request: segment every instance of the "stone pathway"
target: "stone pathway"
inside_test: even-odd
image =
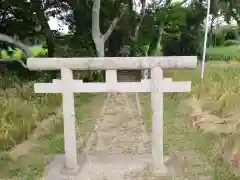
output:
[[[139,154],[146,153],[149,148],[144,144],[143,137],[145,136],[143,127],[138,114],[136,101],[130,98],[125,94],[118,94],[112,96],[107,104],[105,108],[106,110],[104,114],[101,118],[101,122],[99,127],[97,131],[97,142],[90,152],[93,151],[110,153],[131,154]]]
[[[140,119],[138,110],[136,100],[125,94],[121,93],[116,93],[112,94],[110,98],[103,108],[104,108],[104,112],[99,120],[100,122],[95,132],[95,139],[92,138],[91,141],[92,146],[85,150],[86,153],[91,154],[87,156],[87,162],[82,169],[80,177],[85,179],[86,178],[93,180],[116,179],[126,179],[128,175],[126,173],[126,169],[128,172],[128,165],[130,174],[133,170],[144,169],[149,162],[149,155],[150,147],[148,142],[144,142],[144,137],[146,136],[144,128],[143,123]],[[130,155],[140,155],[134,157]],[[144,156],[139,156],[142,154]]]

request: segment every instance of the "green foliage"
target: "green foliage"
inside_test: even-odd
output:
[[[15,49],[12,51],[12,55],[10,57],[8,54],[5,49],[4,51],[3,49],[0,53],[1,53],[1,58],[6,59],[12,60],[10,59],[13,58],[17,58],[21,59],[27,56],[19,49]],[[32,52],[33,56],[40,56],[38,55],[44,54],[46,57],[47,52],[48,51],[43,48],[39,47],[29,47],[30,51]]]
[[[228,27],[219,28],[214,31],[212,35],[213,41],[213,46],[222,46],[224,45],[226,41],[235,40],[237,39],[238,31],[237,33],[237,28],[234,26],[226,26]]]
[[[91,80],[94,82],[105,82],[105,71],[96,71],[92,72],[92,73],[91,77],[92,75]]]
[[[233,60],[240,61],[240,46],[229,46],[227,47],[222,47],[208,48],[207,51],[207,56],[206,54],[207,58],[205,58],[209,61],[213,60],[214,61],[226,61]]]
[[[238,40],[228,40],[226,41],[225,41],[223,45],[226,46],[240,45],[240,41]]]
[[[216,46],[222,46],[224,44],[225,38],[224,33],[220,30],[221,31],[218,30],[214,32],[213,31],[212,37],[213,41],[212,42],[213,44],[211,45]]]
[[[162,41],[161,43],[164,56],[165,55],[196,55],[200,54],[201,51],[200,46],[201,24],[204,18],[204,8],[198,3],[196,3],[191,6],[187,8],[182,7],[177,5],[173,6],[168,9],[168,14],[165,25],[165,30],[164,28],[165,33],[163,35]]]
[[[237,38],[236,34],[236,30],[232,29],[229,29],[229,30],[225,32],[225,40],[235,40]]]
[[[13,73],[9,73],[0,77],[0,84],[1,88],[0,93],[0,116],[1,120],[0,124],[1,128],[0,133],[0,150],[7,150],[13,147],[20,142],[27,139],[29,135],[39,122],[48,116],[55,111],[56,106],[60,103],[61,99],[59,95],[36,95],[33,90],[33,82],[29,82],[28,80],[21,79]]]
[[[230,24],[232,19],[236,21],[238,25],[238,29],[240,26],[240,15],[239,17],[240,11],[240,4],[238,0],[219,0],[218,3],[219,10],[220,10],[222,15],[224,16],[224,20],[228,23]]]
[[[47,43],[44,43],[42,48],[45,49],[47,49],[48,45],[47,47]]]

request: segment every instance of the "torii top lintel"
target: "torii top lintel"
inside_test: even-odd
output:
[[[34,57],[28,58],[27,63],[27,67],[31,70],[56,70],[64,68],[67,68],[75,70],[115,70],[124,69],[128,70],[132,69],[149,69],[154,67],[169,68],[195,68],[197,65],[197,57],[195,56],[154,56],[150,57],[85,57],[63,58],[40,58]]]

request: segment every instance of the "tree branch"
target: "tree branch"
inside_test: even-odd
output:
[[[94,42],[101,37],[99,17],[100,17],[100,12],[101,0],[94,0],[92,10],[92,37],[94,41]]]
[[[237,22],[238,26],[240,25],[240,19],[238,13],[234,12],[236,11],[231,10],[232,12],[233,17],[236,22]]]
[[[132,40],[136,42],[138,38],[139,34],[139,31],[144,19],[145,15],[146,2],[144,1],[142,4],[141,15],[140,20],[138,24],[135,28],[134,35],[134,37],[131,37],[131,41]]]
[[[106,41],[109,37],[115,28],[117,24],[121,19],[124,13],[123,13],[118,17],[114,18],[114,19],[106,32],[103,36],[104,40],[105,43]]]
[[[25,52],[28,57],[32,57],[33,56],[31,51],[30,51],[29,47],[25,45],[19,41],[17,41],[12,38],[11,37],[0,33],[0,41],[6,42],[12,44],[16,46]]]

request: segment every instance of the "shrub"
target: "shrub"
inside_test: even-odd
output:
[[[225,40],[235,40],[237,38],[236,34],[236,30],[232,28],[228,28],[230,29],[226,29],[225,32]]]
[[[238,40],[226,40],[223,45],[226,46],[239,45],[240,45],[240,41]]]
[[[200,25],[203,19],[204,19],[203,12],[204,10],[201,4],[197,3],[195,3],[193,7],[187,8],[183,8],[176,5],[176,6],[171,7],[168,11],[169,11],[169,15],[167,16],[165,25],[164,32],[161,43],[162,47],[163,54],[167,56],[172,55],[177,55],[181,56],[186,55],[199,55],[201,51],[200,46],[201,31]],[[194,7],[199,7],[197,11]]]
[[[213,60],[214,61],[218,60],[223,61],[227,61],[231,60],[240,61],[240,47],[238,46],[229,46],[227,47],[220,47],[212,48],[208,48],[206,56],[208,56],[205,58],[209,61]]]
[[[224,33],[222,31],[219,31],[215,32],[212,34],[212,38],[213,42],[212,42],[214,46],[222,46],[223,45],[225,40]]]
[[[216,29],[213,33],[212,35],[213,43],[214,46],[223,46],[225,42],[225,41],[232,40],[236,40],[237,38],[237,33],[235,27],[231,27],[232,26],[228,27],[225,27]]]

